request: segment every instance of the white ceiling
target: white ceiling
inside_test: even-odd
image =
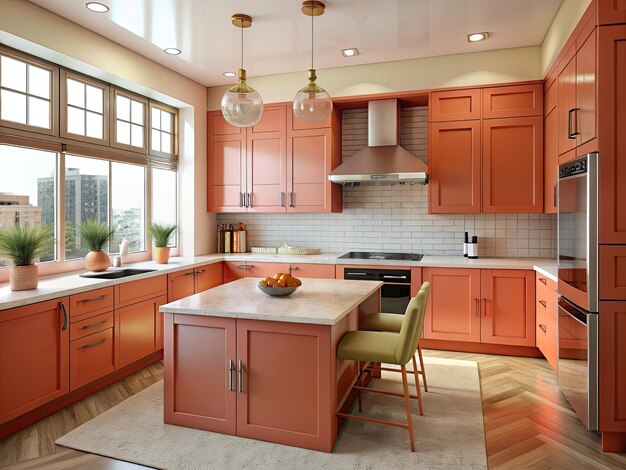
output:
[[[232,13],[241,12],[253,16],[253,26],[245,31],[245,67],[250,77],[307,70],[310,66],[310,18],[300,12],[301,0],[99,0],[110,7],[110,11],[104,14],[91,12],[84,7],[87,0],[30,0],[35,3],[201,83],[208,86],[233,83],[235,79],[223,77],[222,72],[237,70],[240,60],[240,31],[230,23]],[[315,67],[319,69],[459,53],[540,45],[563,0],[326,0],[326,14],[315,18]],[[466,33],[488,30],[492,38],[481,43],[467,44]],[[357,57],[344,59],[339,49],[357,47],[361,54]],[[183,51],[180,56],[169,56],[161,49],[175,46]]]

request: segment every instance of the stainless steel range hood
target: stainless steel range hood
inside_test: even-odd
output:
[[[400,110],[397,99],[389,99],[368,102],[368,146],[358,151],[330,173],[329,180],[334,183],[348,185],[371,184],[395,184],[399,183],[424,184],[428,183],[427,165],[414,155],[398,145],[399,137],[399,124]]]

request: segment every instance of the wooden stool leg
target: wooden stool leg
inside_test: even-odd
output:
[[[410,402],[408,384],[407,373],[405,364],[401,368],[403,383],[404,396],[407,415],[407,421],[411,451],[415,453],[414,432],[413,434],[412,416]]]
[[[418,344],[418,349],[417,347],[419,357],[420,367],[422,377],[424,386],[425,392],[428,392],[428,388],[425,369],[422,353],[421,347]]]
[[[417,367],[417,363],[415,357],[415,356],[412,357],[415,380],[416,389],[420,415],[422,416],[424,415],[423,410],[423,406],[422,399],[421,390],[419,382],[419,375]]]
[[[360,361],[357,361],[357,380],[356,382],[358,386],[361,386],[361,366]],[[362,411],[362,394],[361,390],[357,389],[358,410],[360,414]]]

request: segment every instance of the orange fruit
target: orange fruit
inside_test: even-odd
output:
[[[277,287],[285,287],[287,282],[286,279],[280,278],[275,285]]]
[[[271,280],[267,281],[267,286],[269,287],[273,287],[276,281],[275,279],[269,279]]]
[[[268,276],[269,277],[267,277],[263,280],[267,283],[269,283],[270,280],[272,280],[272,278]]]
[[[274,280],[275,278],[276,280],[281,278],[281,276],[285,275],[282,273],[277,273],[273,276]]]
[[[279,278],[282,279],[290,279],[291,277],[291,275],[289,274],[284,274]]]
[[[261,280],[258,284],[259,286],[266,287],[268,286],[268,282],[265,280]]]
[[[301,286],[302,284],[301,280],[297,278],[292,278],[292,280],[295,284],[293,285],[297,286]]]

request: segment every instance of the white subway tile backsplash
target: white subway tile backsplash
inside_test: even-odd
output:
[[[279,247],[282,243],[337,252],[358,250],[417,252],[433,255],[461,255],[465,230],[479,237],[479,257],[556,257],[556,216],[548,214],[428,214],[428,186],[413,186],[368,186],[343,189],[343,212],[339,214],[294,214],[280,213],[218,214],[218,223],[231,223],[244,222],[248,229],[248,245]],[[426,163],[428,158],[427,107],[403,108],[401,119],[401,145]],[[346,159],[367,144],[367,109],[343,111],[342,159]]]

